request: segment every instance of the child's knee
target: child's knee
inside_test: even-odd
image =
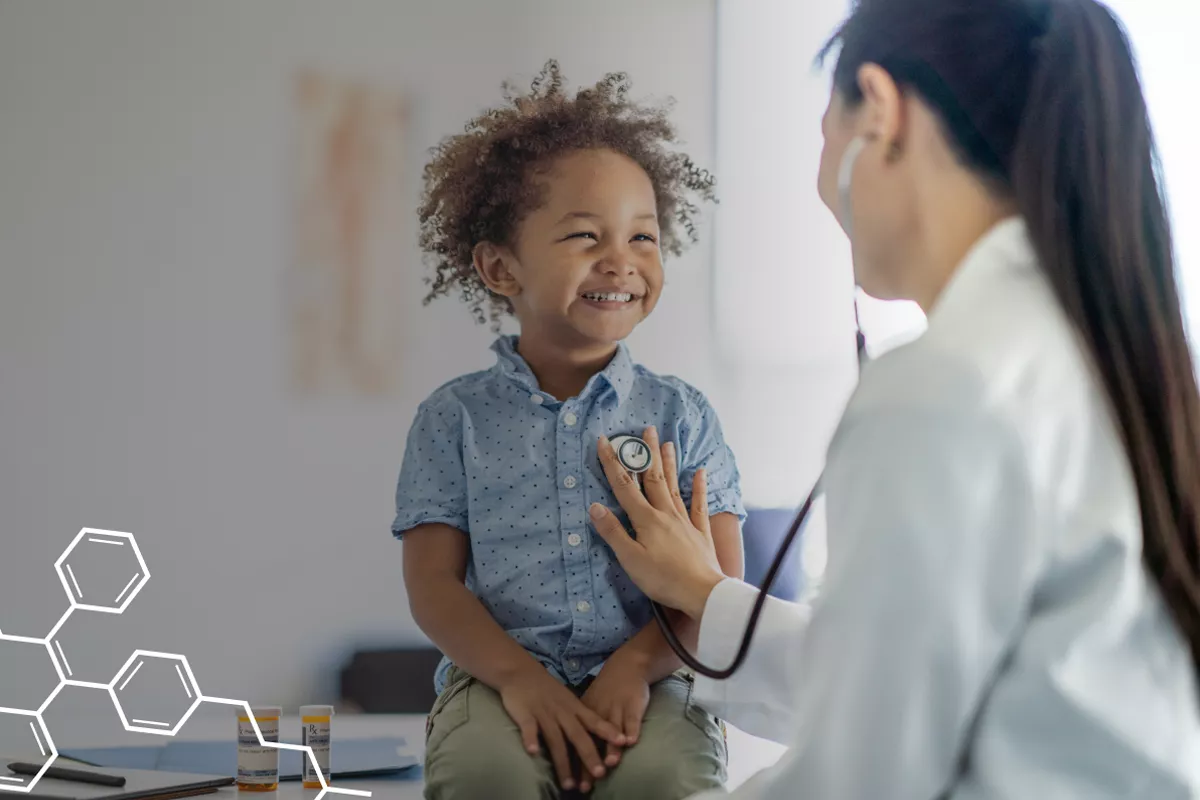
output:
[[[677,800],[704,791],[723,787],[726,773],[723,756],[715,746],[682,748],[671,742],[658,743],[643,739],[639,744],[623,753],[621,763],[599,782],[595,790],[593,800]]]
[[[432,715],[425,760],[425,797],[429,800],[474,800],[478,798],[556,798],[550,765],[543,758],[531,756],[523,746],[518,729],[508,716],[497,692],[471,679],[465,678],[447,692],[444,702],[436,706]]]
[[[489,798],[557,798],[557,793],[548,767],[522,749],[518,741],[515,747],[504,746],[494,732],[468,724],[446,739],[435,753],[426,754],[426,800],[485,800]]]

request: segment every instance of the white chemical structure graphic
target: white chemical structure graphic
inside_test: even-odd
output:
[[[0,707],[0,715],[22,727],[26,721],[34,742],[44,761],[35,776],[0,776],[0,793],[29,794],[58,757],[58,752],[42,716],[62,690],[68,686],[107,691],[125,728],[129,731],[174,737],[202,702],[242,707],[263,747],[304,752],[321,784],[321,790],[312,800],[321,800],[328,793],[370,798],[372,792],[329,786],[310,746],[266,741],[247,701],[203,696],[185,655],[136,650],[107,684],[75,680],[64,650],[56,636],[75,611],[122,614],[151,577],[132,533],[83,528],[54,564],[71,606],[46,636],[40,639],[0,633],[0,642],[24,643],[45,648],[58,678],[58,684],[37,709]],[[89,551],[100,554],[102,547],[110,561],[114,554],[128,561],[132,575],[119,591],[116,586],[88,585],[86,579],[81,583],[75,567],[86,562]],[[150,718],[155,715],[161,716],[161,706],[151,713],[140,713],[135,699],[124,693],[135,680],[155,686],[173,685],[176,680],[183,688],[173,721]],[[119,552],[108,548],[126,548]]]

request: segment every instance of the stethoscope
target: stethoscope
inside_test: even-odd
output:
[[[735,658],[728,668],[719,669],[703,664],[683,644],[668,620],[664,609],[658,602],[651,601],[652,612],[667,642],[685,665],[695,672],[715,680],[726,680],[738,671],[745,661],[767,597],[797,536],[806,523],[816,499],[823,492],[823,472],[814,484],[792,521],[762,582]],[[646,442],[633,435],[619,435],[610,439],[619,461],[628,471],[636,475],[646,472],[651,464],[651,451]],[[860,372],[867,359],[865,336],[859,322],[858,305],[855,301],[856,345],[858,367]]]
[[[738,650],[732,663],[726,669],[717,669],[703,664],[683,645],[667,619],[664,609],[656,602],[651,602],[653,614],[667,642],[685,665],[696,673],[717,680],[728,679],[743,665],[769,592],[796,537],[807,521],[815,501],[822,491],[824,472],[821,473],[795,516],[767,572],[761,585]],[[838,173],[838,190],[842,225],[848,238],[853,238],[851,198],[851,184],[856,163],[868,144],[867,139],[860,136],[851,140],[844,152]],[[618,436],[612,440],[619,459],[624,467],[634,473],[646,472],[651,462],[651,453],[646,443],[632,436]],[[854,304],[857,362],[860,373],[868,358],[865,337],[860,323],[857,296]]]

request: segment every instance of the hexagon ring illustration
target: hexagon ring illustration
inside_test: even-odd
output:
[[[73,608],[117,614],[122,613],[149,579],[148,569],[132,534],[128,533],[83,528],[56,562],[55,566]]]
[[[173,736],[187,720],[203,699],[185,656],[136,650],[109,685],[109,691],[125,729],[132,731]]]
[[[57,751],[43,720],[38,713],[9,709],[0,709],[0,742],[6,754],[23,762],[38,765],[40,769],[35,775],[0,774],[0,792],[9,792],[19,795],[30,791],[57,757]]]

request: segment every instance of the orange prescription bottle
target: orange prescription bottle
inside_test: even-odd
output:
[[[328,705],[307,705],[300,708],[302,730],[301,744],[310,748],[320,771],[320,776],[314,769],[313,761],[305,752],[303,761],[302,776],[304,788],[322,788],[322,778],[327,786],[330,780],[331,728],[331,719],[334,713],[333,707]]]
[[[279,782],[279,748],[262,744],[250,719],[243,708],[238,711],[238,739],[237,784],[239,791],[268,792],[277,790]],[[261,732],[263,741],[270,743],[279,743],[279,722],[283,708],[274,706],[258,706],[249,709]]]

